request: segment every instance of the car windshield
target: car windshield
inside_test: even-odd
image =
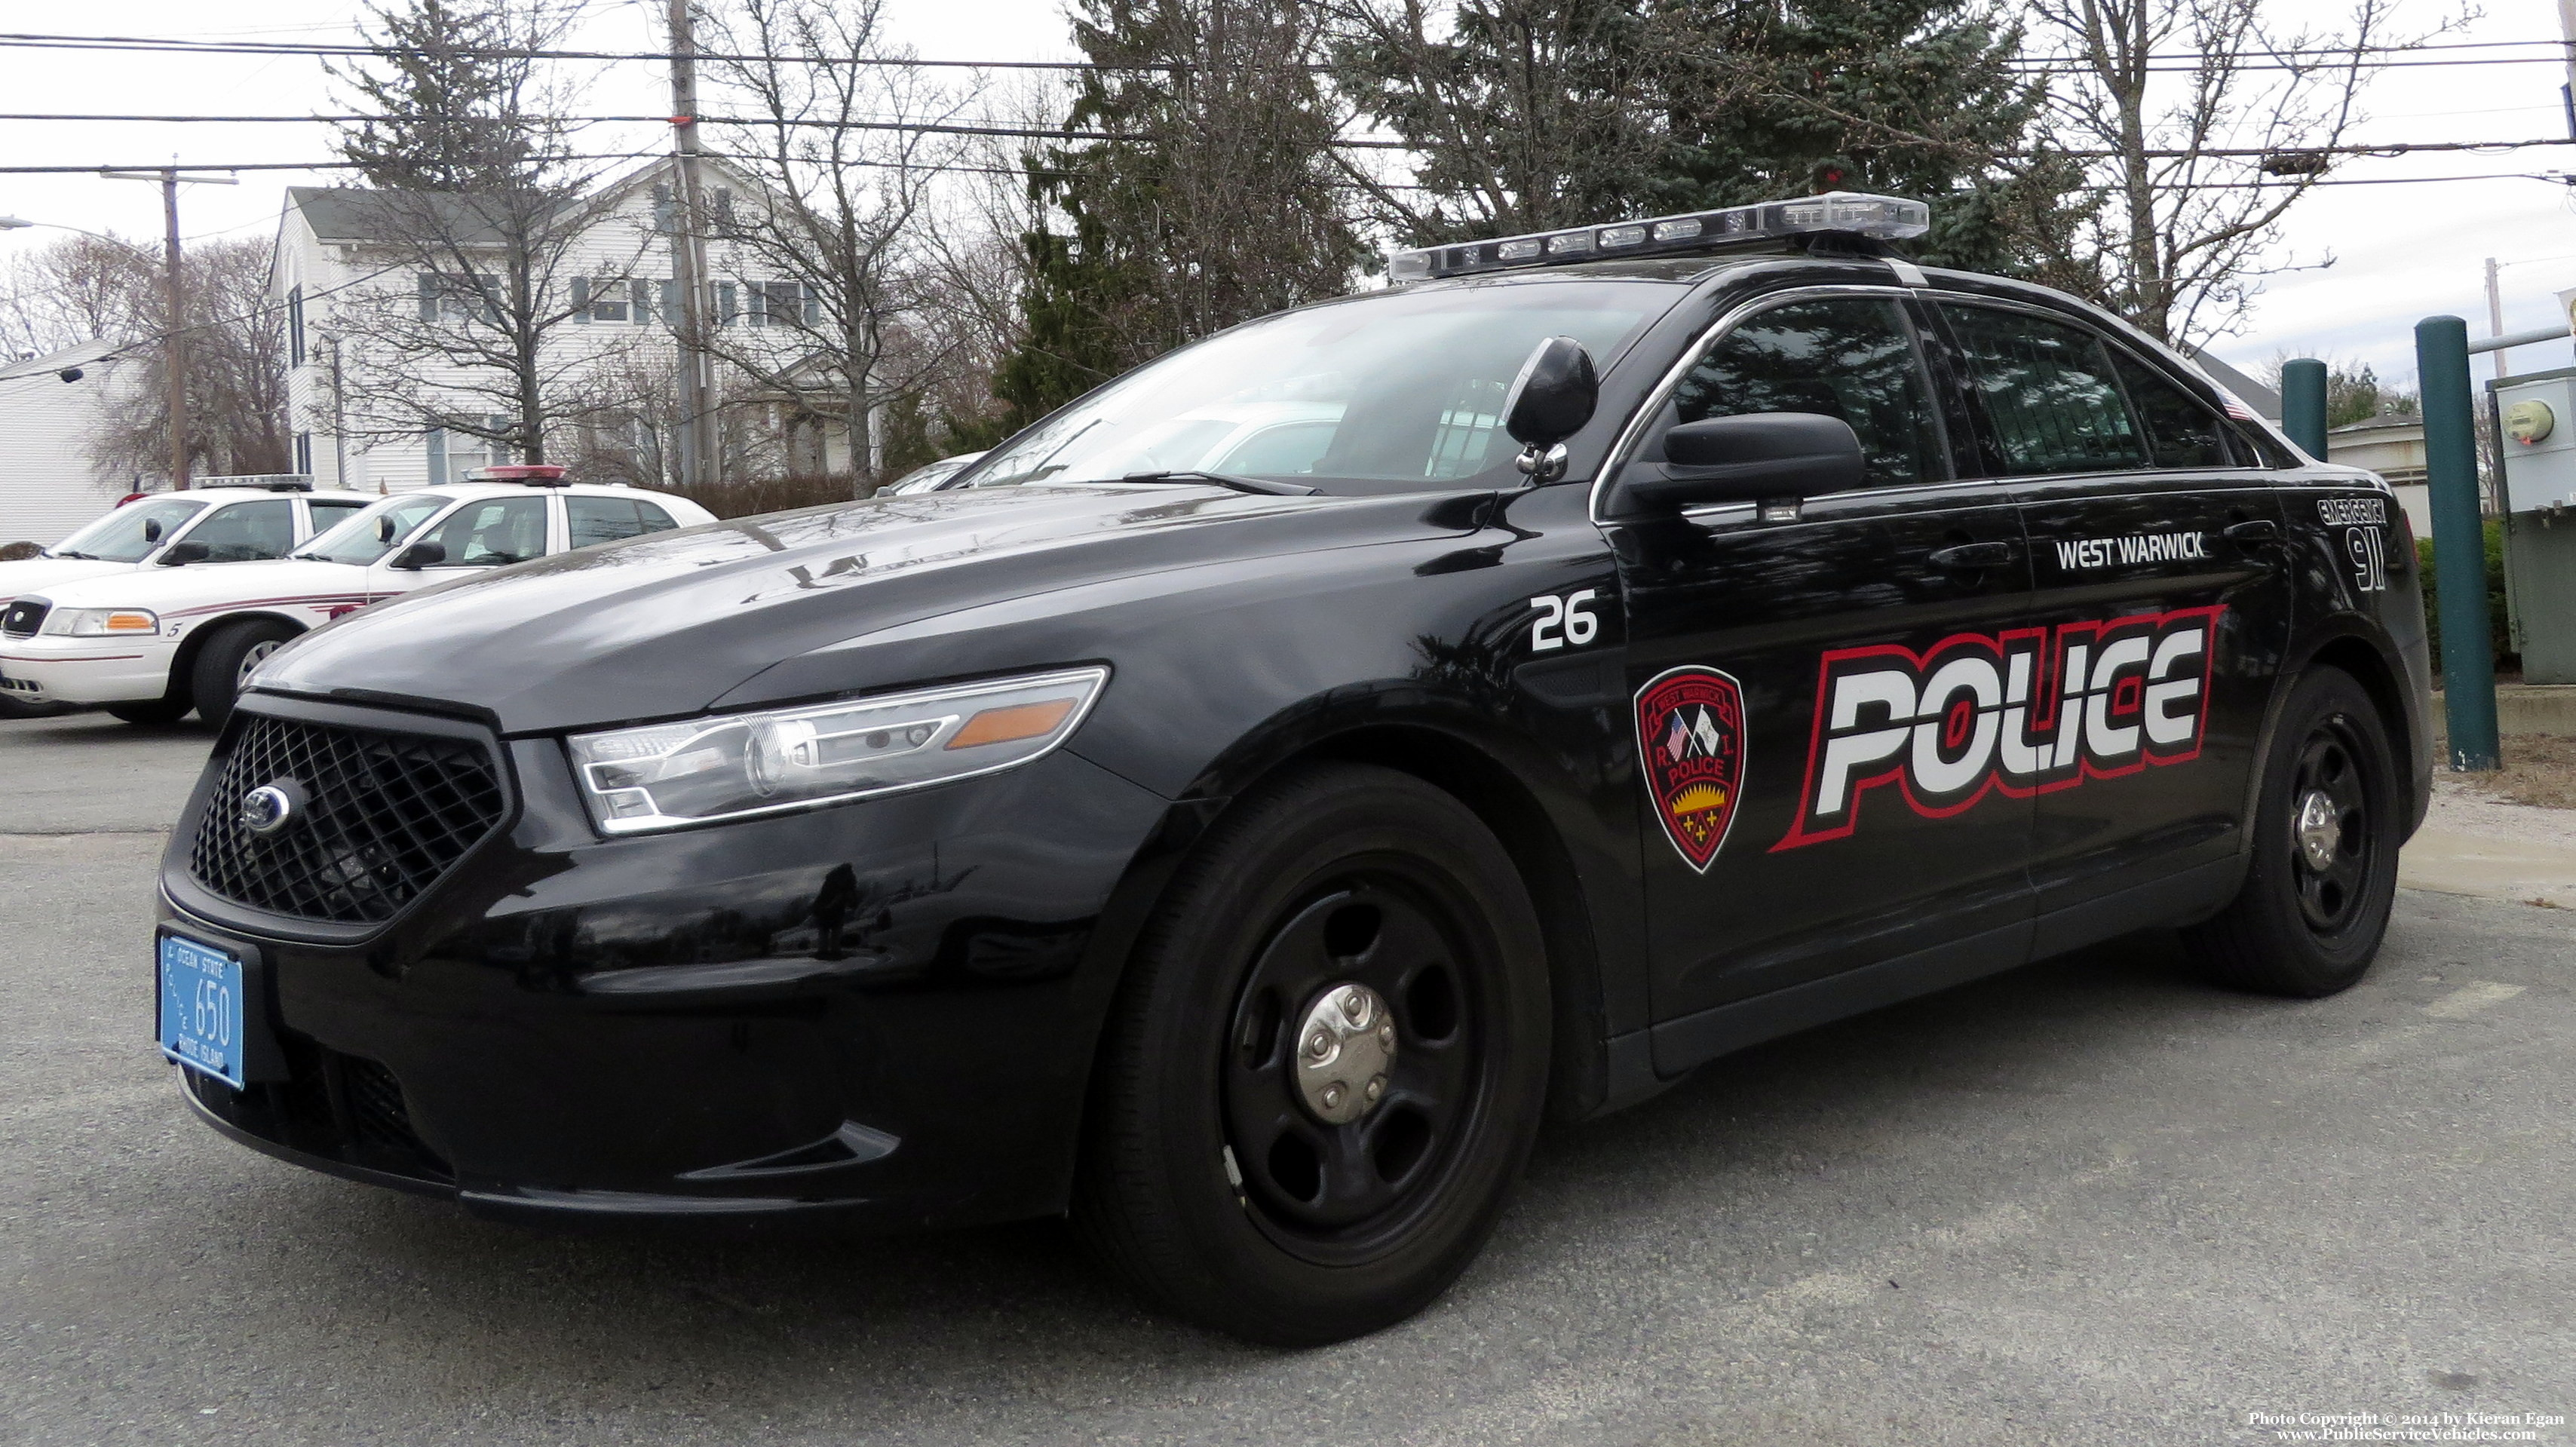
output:
[[[162,498],[128,504],[80,529],[50,550],[53,557],[80,558],[129,563],[141,561],[163,542],[170,540],[183,523],[209,505],[199,499]],[[147,526],[158,522],[158,529]]]
[[[1604,370],[1635,335],[1683,294],[1678,286],[1647,281],[1566,281],[1376,294],[1257,320],[1160,359],[1110,384],[991,453],[955,486],[1113,481],[1138,473],[1208,471],[1294,481],[1330,493],[1377,493],[1463,486],[1505,479],[1517,448],[1500,426],[1503,397],[1533,348],[1546,337],[1572,335]]]
[[[293,556],[301,558],[365,566],[378,560],[422,524],[453,501],[446,495],[415,493],[385,499],[358,512]]]

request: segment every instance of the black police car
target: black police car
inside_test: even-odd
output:
[[[198,1112],[236,1141],[318,1169],[521,1218],[824,1219],[911,1228],[1064,1213],[1126,1280],[1173,1311],[1272,1343],[1321,1342],[1389,1324],[1433,1300],[1491,1231],[1543,1115],[1584,1118],[1640,1101],[1723,1052],[2151,925],[2187,925],[2194,957],[2229,984],[2306,997],[2346,988],[2370,965],[2429,782],[2424,623],[2402,515],[2376,478],[2303,458],[2189,365],[2109,316],[2033,285],[1916,268],[1883,244],[1922,230],[1917,203],[1842,195],[1400,254],[1394,287],[1241,325],[1099,388],[931,492],[698,527],[530,563],[377,606],[309,635],[267,663],[222,736],[163,867],[160,1032]]]

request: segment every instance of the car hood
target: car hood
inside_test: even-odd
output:
[[[280,559],[137,569],[121,568],[113,575],[87,578],[31,591],[59,607],[115,607],[149,609],[166,614],[296,603],[323,598],[356,598],[367,588],[367,570],[353,565],[302,559]]]
[[[0,563],[0,604],[22,596],[44,593],[53,588],[96,576],[131,573],[136,565],[102,560],[62,558],[32,558]]]
[[[891,497],[724,522],[584,549],[415,592],[321,628],[264,666],[260,687],[281,692],[445,705],[485,715],[508,733],[544,732],[736,707],[1070,660],[1060,656],[1017,657],[989,632],[933,650],[844,648],[851,640],[966,609],[1111,581],[1334,547],[1458,533],[1477,502],[1464,496],[1268,497],[1194,486],[1080,486],[974,489]]]

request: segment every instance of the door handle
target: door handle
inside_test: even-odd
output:
[[[1930,560],[1936,567],[1955,572],[1967,572],[2002,566],[2011,562],[2016,555],[2016,548],[2010,542],[1991,541],[1960,544],[1939,549],[1930,554]]]
[[[2223,536],[2232,542],[2244,546],[2249,546],[2277,541],[2281,531],[2278,523],[2267,519],[2253,519],[2232,524],[2223,530]]]

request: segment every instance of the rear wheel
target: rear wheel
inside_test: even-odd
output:
[[[2254,826],[2252,858],[2239,896],[2216,917],[2186,932],[2187,941],[2211,978],[2240,988],[2299,997],[2331,995],[2360,981],[2375,957],[2391,911],[2404,819],[2394,753],[2377,707],[2356,680],[2338,668],[2319,668],[2300,681],[2285,708],[2265,765]]]
[[[1536,918],[1508,855],[1475,815],[1447,794],[1390,769],[1337,764],[1304,772],[1243,801],[1215,827],[1173,885],[1132,961],[1105,1042],[1074,1218],[1085,1243],[1144,1295],[1193,1320],[1261,1342],[1303,1346],[1344,1339],[1403,1320],[1440,1294],[1482,1247],[1525,1160],[1542,1111],[1549,1054],[1549,992]]]
[[[262,661],[297,635],[297,630],[286,624],[268,620],[249,620],[225,625],[202,645],[192,665],[191,676],[196,709],[204,723],[219,728],[226,722],[244,684]]]

